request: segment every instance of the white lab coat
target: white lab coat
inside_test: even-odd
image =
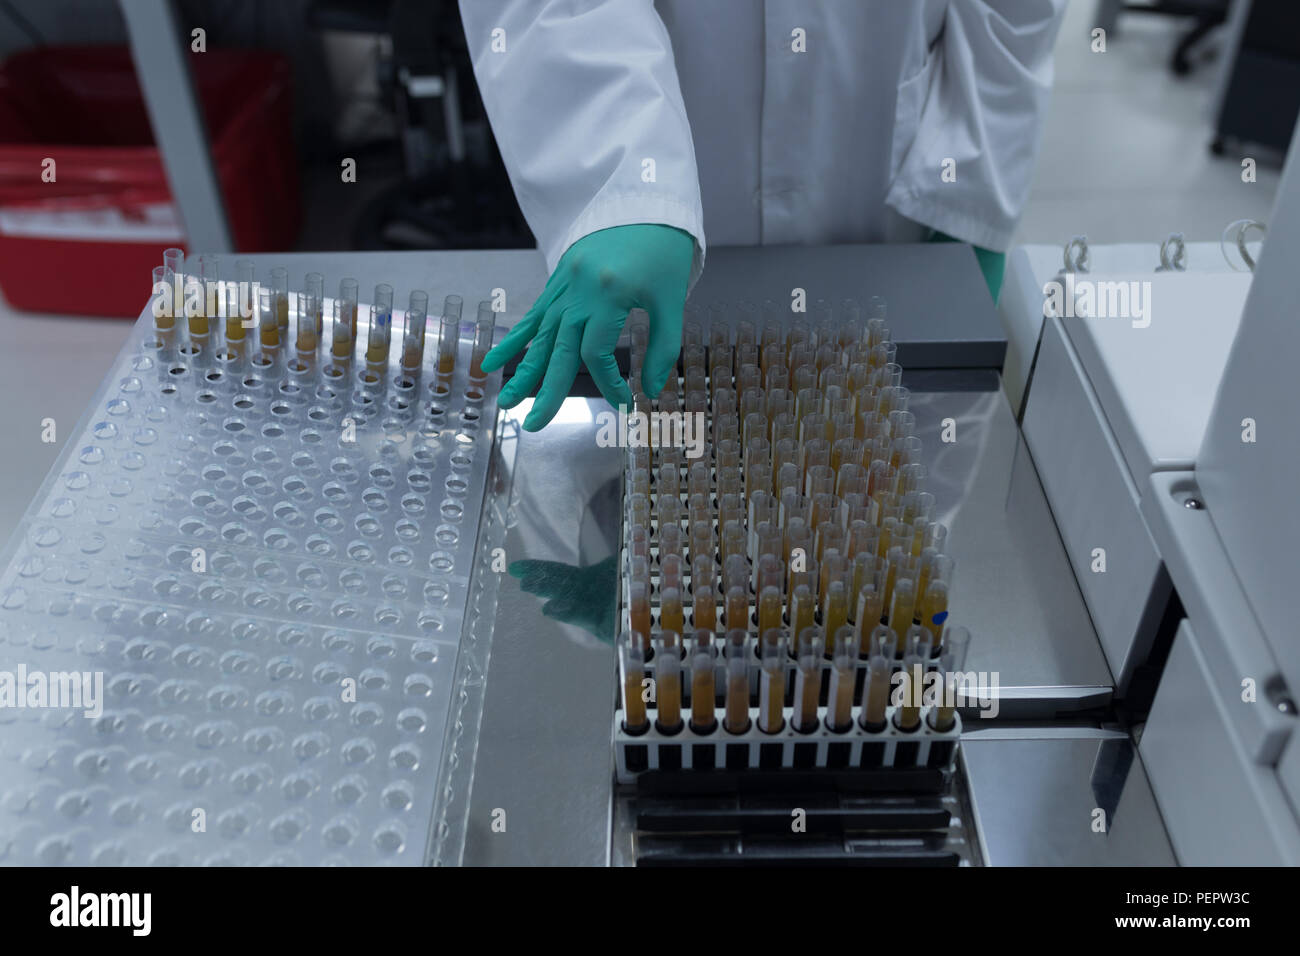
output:
[[[552,270],[570,244],[593,231],[623,224],[652,222],[681,227],[698,241],[692,283],[702,267],[706,235],[715,244],[872,242],[917,240],[932,228],[986,248],[1005,250],[1028,193],[1052,77],[1051,52],[1066,0],[659,0],[483,0],[461,0],[462,17],[481,93],[518,201]]]

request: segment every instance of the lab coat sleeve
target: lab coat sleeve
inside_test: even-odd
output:
[[[1052,82],[1052,52],[1066,0],[948,0],[940,36],[927,58],[927,88],[920,94],[922,104],[910,144],[895,150],[896,164],[886,203],[904,216],[965,241],[997,251],[1006,251],[1028,196]],[[956,180],[944,176],[946,160]]]
[[[480,92],[519,203],[551,270],[573,242],[594,231],[625,224],[656,223],[681,228],[696,239],[691,285],[702,270],[705,246],[702,210],[692,137],[676,73],[669,35],[650,0],[461,0],[460,10]]]

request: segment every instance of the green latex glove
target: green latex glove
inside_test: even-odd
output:
[[[510,563],[508,573],[519,580],[522,590],[547,600],[542,609],[543,616],[581,627],[602,642],[612,643],[614,638],[618,577],[615,557],[610,557],[589,567],[577,567],[558,562],[524,559]]]
[[[487,374],[503,366],[529,342],[527,354],[501,392],[498,403],[505,409],[514,406],[541,384],[535,402],[522,427],[536,432],[551,421],[571,388],[582,360],[604,397],[614,406],[632,406],[631,390],[620,374],[613,352],[630,309],[640,307],[649,314],[648,346],[643,366],[642,385],[647,395],[658,395],[676,363],[681,344],[683,309],[694,256],[694,237],[681,230],[656,223],[614,227],[589,234],[573,244],[561,258],[542,293],[524,317],[484,359],[481,366]]]
[[[997,252],[978,246],[972,246],[976,255],[978,263],[994,302],[997,303],[1004,276],[1006,254]],[[939,231],[934,231],[927,241],[936,242],[956,242],[960,240]]]

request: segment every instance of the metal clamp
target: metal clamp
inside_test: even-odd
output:
[[[1086,236],[1078,235],[1073,237],[1064,245],[1063,258],[1064,265],[1058,274],[1075,273],[1085,273],[1089,272],[1090,255]]]
[[[1255,267],[1255,260],[1248,251],[1246,243],[1246,235],[1252,228],[1259,230],[1262,239],[1267,235],[1267,225],[1260,221],[1249,219],[1239,219],[1228,224],[1221,235],[1220,244],[1221,251],[1228,265],[1235,271],[1248,271],[1253,272]],[[1235,229],[1236,233],[1233,243],[1247,269],[1241,270],[1228,254],[1228,241],[1229,233]]]
[[[1160,256],[1161,264],[1156,270],[1157,272],[1174,271],[1186,271],[1186,264],[1187,254],[1185,241],[1182,233],[1171,233],[1160,245]]]

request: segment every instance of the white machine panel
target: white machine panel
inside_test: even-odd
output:
[[[1053,318],[1046,323],[1032,395],[1025,415],[1023,430],[1072,566],[1117,686],[1124,686],[1133,667],[1143,661],[1150,647],[1136,644],[1139,635],[1149,639],[1154,630],[1146,616],[1161,611],[1168,596],[1167,579],[1160,572],[1160,560],[1138,509],[1139,495],[1132,482],[1081,367],[1061,327],[1061,319]]]
[[[1235,273],[1110,274],[1075,277],[1072,284],[1086,282],[1093,304],[1092,315],[1062,320],[1135,482],[1154,470],[1190,470],[1203,438],[1217,388],[1224,371],[1250,285],[1250,275]],[[1127,315],[1108,314],[1128,299]]]
[[[1232,706],[1269,706],[1265,701],[1249,704],[1240,700],[1240,682],[1212,675],[1189,621],[1184,620],[1177,634],[1139,748],[1171,841],[1181,865],[1297,865],[1300,861],[1300,828],[1272,767],[1251,762],[1235,733],[1225,709]]]

